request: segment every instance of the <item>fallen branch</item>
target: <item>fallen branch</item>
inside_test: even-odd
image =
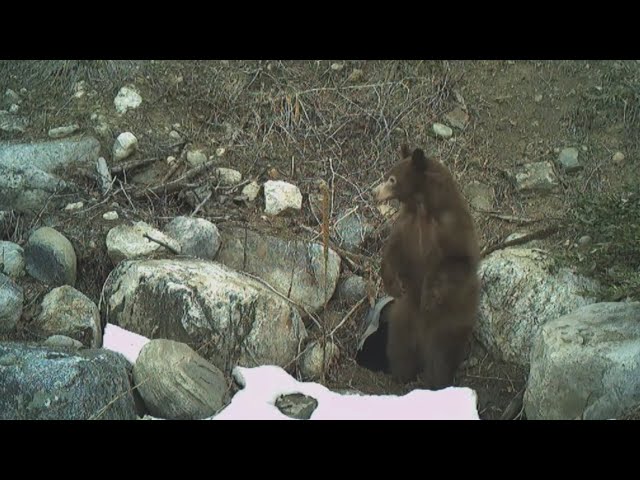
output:
[[[348,312],[340,322],[329,334],[331,338],[337,330],[342,327],[342,326],[351,316],[356,310],[359,307],[363,304],[368,297],[366,296],[365,296],[354,305]]]
[[[494,213],[489,214],[491,217],[509,222],[523,224],[534,223],[540,221],[541,219],[526,218],[509,215]]]
[[[180,255],[181,253],[180,251],[176,250],[176,249],[165,242],[161,240],[154,238],[147,234],[144,234],[144,237],[153,242],[158,244],[167,249],[176,255]]]
[[[502,249],[526,243],[532,240],[546,238],[556,233],[559,229],[558,225],[554,225],[537,231],[527,234],[515,239],[499,242],[493,245],[485,246],[481,252],[481,257],[484,257],[493,252]]]
[[[167,194],[175,192],[185,187],[191,179],[204,173],[211,168],[215,166],[216,161],[210,161],[200,166],[189,170],[186,174],[174,181],[137,192],[134,195],[135,198],[143,198],[148,193],[158,194],[164,192]]]

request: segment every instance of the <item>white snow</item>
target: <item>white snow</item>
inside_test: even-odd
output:
[[[299,382],[279,366],[265,365],[251,368],[237,366],[233,370],[233,376],[243,389],[237,392],[228,406],[209,420],[292,420],[281,412],[275,405],[277,398],[283,395],[298,393],[315,398],[319,404],[309,419],[314,420],[479,420],[477,409],[477,396],[474,390],[461,387],[450,387],[439,391],[415,390],[403,396],[389,395],[360,395],[338,394],[315,382]],[[132,365],[149,339],[111,324],[107,324],[103,335],[103,348],[122,353]]]
[[[315,398],[319,404],[309,419],[314,420],[478,420],[477,403],[477,396],[474,390],[468,388],[452,387],[437,391],[415,390],[403,396],[387,395],[344,395],[333,392],[318,383],[297,381],[279,366],[262,366],[253,368],[235,367],[232,374],[244,388],[233,397],[231,404],[211,420],[284,420],[290,418],[280,412],[275,405],[276,399],[281,395],[300,393]]]
[[[102,348],[120,353],[132,364],[134,364],[142,349],[150,340],[145,337],[129,331],[117,326],[108,323],[105,327],[103,338],[103,344]]]

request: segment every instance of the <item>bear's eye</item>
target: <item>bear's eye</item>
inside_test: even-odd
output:
[[[396,177],[394,176],[390,176],[388,180],[389,184],[391,185],[395,185],[396,181]]]

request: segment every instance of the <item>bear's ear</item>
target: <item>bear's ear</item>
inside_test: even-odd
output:
[[[427,168],[427,160],[424,153],[423,149],[415,149],[411,157],[411,163],[414,169],[419,172],[424,172]]]
[[[400,150],[401,158],[404,159],[410,157],[412,153],[410,147],[406,144],[402,144]]]

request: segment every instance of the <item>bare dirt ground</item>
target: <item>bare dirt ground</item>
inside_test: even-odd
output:
[[[113,224],[102,219],[102,214],[115,208],[123,219],[143,220],[160,228],[176,215],[193,213],[181,194],[151,195],[136,200],[134,194],[168,173],[167,156],[179,157],[186,145],[169,136],[171,129],[179,132],[189,149],[201,149],[218,158],[219,166],[240,170],[244,179],[284,179],[300,187],[304,197],[303,211],[295,217],[263,218],[263,200],[250,203],[234,200],[235,191],[217,191],[200,215],[219,225],[238,224],[282,236],[320,240],[320,226],[311,211],[308,196],[319,192],[320,179],[330,188],[332,226],[349,209],[357,208],[375,227],[382,227],[384,219],[370,198],[370,189],[397,158],[399,146],[405,142],[438,155],[464,187],[477,180],[493,188],[490,210],[473,210],[483,245],[493,245],[515,232],[528,233],[559,225],[559,232],[540,241],[561,259],[574,260],[578,238],[587,234],[596,237],[582,217],[575,219],[582,200],[604,194],[622,201],[638,189],[638,158],[640,115],[640,62],[631,61],[262,61],[181,61],[107,62],[77,66],[74,62],[50,62],[49,68],[17,61],[0,64],[0,88],[27,89],[20,113],[30,117],[31,124],[25,135],[10,140],[43,140],[50,128],[74,123],[103,142],[103,155],[111,165],[110,148],[119,132],[132,131],[140,141],[136,158],[157,159],[145,170],[128,173],[108,199],[102,200],[95,182],[85,179],[86,197],[94,201],[78,213],[43,211],[37,219],[16,218],[1,236],[24,244],[30,225],[54,225],[72,241],[79,258],[78,288],[95,301],[111,268],[103,240]],[[358,330],[372,299],[382,294],[378,273],[385,228],[377,228],[358,251],[352,251],[342,270],[364,276],[369,281],[371,294],[348,318],[334,336],[342,351],[340,363],[327,373],[326,383],[333,388],[348,388],[370,393],[404,393],[413,386],[395,384],[387,375],[360,368],[354,361]],[[474,344],[470,364],[459,372],[458,384],[478,390],[480,417],[497,420],[524,385],[527,372],[515,366],[501,363]],[[577,147],[582,170],[568,175],[558,170],[562,186],[552,193],[518,194],[507,172],[517,165],[544,160],[554,161],[564,147]],[[112,101],[124,84],[134,84],[144,100],[141,106],[121,117],[116,114]],[[444,116],[457,107],[468,115],[468,123],[448,140],[433,136],[433,122],[449,123]],[[320,318],[328,325],[337,325],[354,306],[333,301]],[[638,283],[619,280],[614,293],[633,295]],[[73,99],[75,81],[85,80],[87,95]],[[109,129],[96,134],[94,114],[103,115]],[[613,275],[600,265],[590,265],[592,274]],[[38,287],[28,290],[28,303],[37,304]],[[599,249],[611,256],[610,242]]]

